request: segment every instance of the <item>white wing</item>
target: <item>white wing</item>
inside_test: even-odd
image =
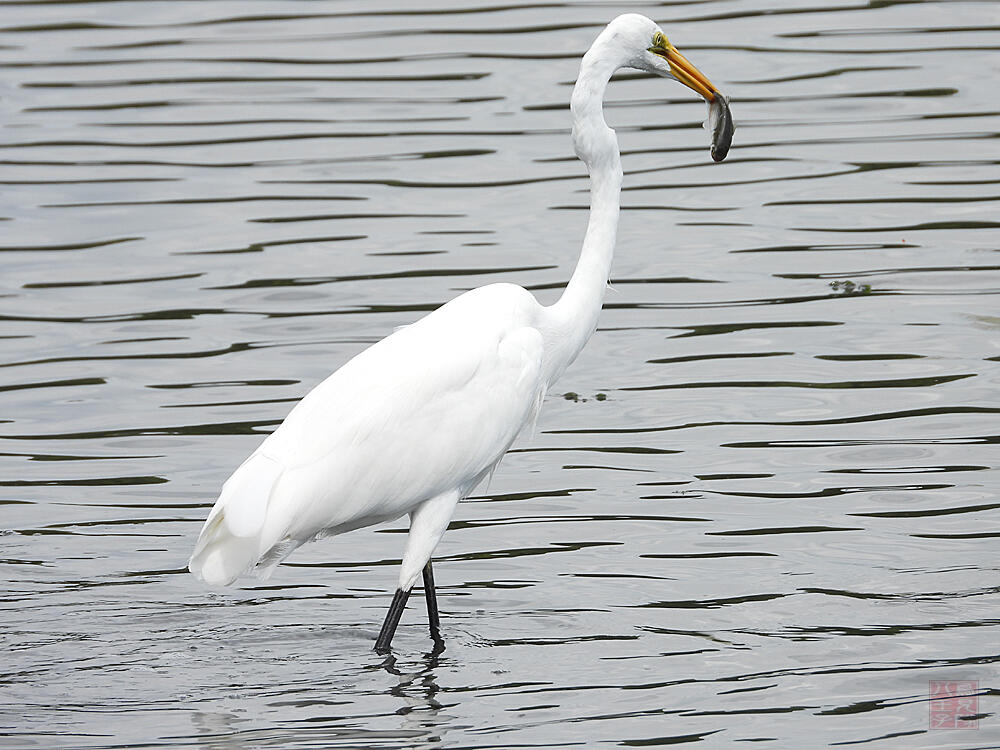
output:
[[[535,325],[539,306],[529,293],[514,285],[496,284],[471,291],[368,348],[321,383],[298,404],[279,427],[230,478],[206,523],[191,563],[192,572],[210,582],[227,584],[259,563],[268,569],[306,540],[400,517],[422,502],[450,490],[466,495],[496,464],[524,426],[534,420],[545,392],[542,375],[543,339]]]

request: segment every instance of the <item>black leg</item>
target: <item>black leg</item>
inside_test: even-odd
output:
[[[443,646],[443,641],[440,631],[440,625],[432,567],[431,561],[428,561],[423,570],[423,577],[424,589],[427,607],[430,632],[432,638],[436,646]]]
[[[404,591],[397,589],[375,644],[374,649],[377,653],[383,655],[389,653],[390,649],[390,645],[408,598],[411,591]]]

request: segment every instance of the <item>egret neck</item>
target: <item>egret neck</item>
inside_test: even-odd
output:
[[[619,45],[614,44],[614,36],[604,33],[583,58],[571,101],[573,120],[573,142],[576,155],[586,164],[590,177],[591,204],[588,226],[577,266],[560,299],[546,310],[553,330],[545,338],[552,349],[547,380],[550,386],[577,356],[595,330],[611,269],[619,215],[619,198],[623,176],[618,143],[614,130],[608,127],[603,117],[603,98],[610,78],[626,61]]]

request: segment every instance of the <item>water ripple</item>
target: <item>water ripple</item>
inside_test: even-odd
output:
[[[625,183],[612,287],[595,337],[546,401],[535,433],[523,436],[489,482],[461,505],[436,554],[436,573],[447,651],[430,652],[421,607],[410,604],[388,661],[369,650],[398,574],[406,519],[303,547],[265,583],[208,592],[189,577],[183,563],[222,482],[309,389],[359,350],[466,289],[498,280],[524,284],[549,304],[569,278],[589,209],[586,169],[573,156],[568,98],[582,52],[616,8],[563,2],[436,4],[25,2],[4,4],[0,155],[2,368],[0,437],[3,612],[0,724],[8,745],[93,748],[222,746],[432,748],[650,747],[676,743],[933,748],[995,745],[1000,587],[996,586],[998,315],[994,313],[1000,127],[997,25],[986,4],[903,1],[767,5],[749,0],[696,0],[635,8],[664,20],[669,37],[731,97],[738,128],[729,160],[710,162],[704,104],[673,83],[626,72],[610,83],[605,116],[621,141]],[[974,732],[931,731],[935,684],[963,684]]]

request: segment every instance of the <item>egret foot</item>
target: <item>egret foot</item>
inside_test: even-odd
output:
[[[408,598],[410,594],[409,590],[405,591],[397,589],[375,644],[374,649],[378,654],[383,655],[389,653],[392,640]]]
[[[435,645],[435,650],[443,650],[444,642],[440,632],[440,623],[431,561],[428,561],[423,570],[423,579],[425,596],[426,600],[430,633],[432,639]]]
[[[380,655],[388,654],[391,649],[391,642],[411,592],[397,589],[373,649]],[[423,581],[429,621],[430,634],[435,646],[434,653],[440,653],[444,648],[444,642],[440,632],[440,622],[431,563],[429,560],[423,570]]]

